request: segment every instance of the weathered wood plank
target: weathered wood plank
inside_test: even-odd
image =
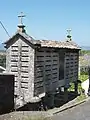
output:
[[[44,54],[44,52],[36,52],[36,55],[39,56],[43,56]]]
[[[24,52],[23,50],[22,55],[23,56],[29,56],[29,52]]]
[[[45,62],[36,62],[35,66],[38,67],[43,67],[44,63]]]
[[[51,58],[49,57],[45,57],[44,60],[46,62],[51,62]]]
[[[29,78],[22,78],[21,81],[23,82],[27,82],[28,83],[29,82]]]
[[[42,87],[38,87],[40,88],[35,88],[35,95],[38,95],[44,92],[44,88]]]
[[[48,73],[44,74],[46,75],[45,78],[47,79],[51,79],[51,75],[52,77],[51,73],[46,74]]]
[[[21,71],[21,76],[28,77],[30,75],[27,73],[22,73]]]
[[[22,66],[27,66],[28,68],[29,64],[28,62],[27,62],[22,62]]]
[[[43,67],[39,67],[35,68],[35,73],[38,72],[43,72],[43,68],[45,67],[41,66]]]
[[[23,76],[22,74],[21,78],[25,78],[25,79],[30,77],[26,76]]]
[[[45,64],[43,65],[47,66],[51,65],[52,67],[52,62],[51,61],[49,62],[45,62]]]
[[[21,67],[21,71],[25,71],[28,72],[29,70],[29,68],[27,67]]]
[[[45,81],[45,86],[50,86],[51,82],[51,78],[50,80]]]
[[[34,84],[35,88],[43,87],[44,83],[43,82],[39,82]]]
[[[45,71],[45,75],[48,76],[50,74],[52,74],[51,71]]]
[[[44,61],[44,57],[38,57],[37,56],[36,61]]]
[[[43,77],[39,77],[41,78],[36,78],[34,82],[39,82],[43,81]]]
[[[18,46],[11,46],[11,50],[14,51],[18,51]]]
[[[58,69],[58,66],[56,65],[54,66],[53,64],[52,69]]]
[[[38,77],[41,76],[39,77],[43,76],[44,73],[42,72],[37,72],[36,75],[36,77]]]
[[[29,46],[22,46],[22,51],[25,50],[23,51],[28,51]]]
[[[18,50],[17,52],[13,52],[12,50],[11,55],[14,56],[12,55],[18,56]]]
[[[21,60],[24,61],[29,61],[31,59],[28,57],[22,57]]]
[[[21,82],[21,88],[25,88],[23,87],[28,88],[28,82]]]
[[[53,61],[52,64],[58,64],[58,61]]]
[[[11,57],[11,61],[18,61],[18,57]]]
[[[58,57],[60,55],[58,53],[54,52],[52,52],[52,56],[54,57]]]
[[[13,67],[12,66],[11,71],[18,71],[18,68],[17,67]]]

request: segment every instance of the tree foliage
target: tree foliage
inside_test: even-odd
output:
[[[81,50],[80,52],[80,56],[84,56],[85,54],[90,55],[90,50]]]
[[[0,55],[0,66],[1,66],[5,68],[6,66],[6,55]]]

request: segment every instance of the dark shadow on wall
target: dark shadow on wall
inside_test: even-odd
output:
[[[14,75],[4,74],[0,74],[0,114],[2,114],[10,112],[14,110]]]
[[[78,95],[79,94],[74,93],[76,92],[70,91],[71,92],[67,91],[68,93],[67,99],[65,101],[65,95],[62,91],[62,93],[57,93],[54,97],[54,105],[52,108],[50,105],[50,96],[49,95],[45,97],[47,98],[43,98],[41,102],[35,103],[28,103],[22,107],[17,110],[18,111],[48,111],[46,110],[51,109],[55,107],[59,107],[65,104],[66,103],[67,103],[72,100],[76,98]]]

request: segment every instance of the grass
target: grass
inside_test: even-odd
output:
[[[86,95],[83,93],[82,92],[83,89],[82,88],[80,83],[78,86],[78,89],[81,94],[81,95],[77,97],[77,101],[79,102],[85,99],[86,99]],[[80,79],[82,83],[83,82],[88,79],[89,76],[84,74],[79,76],[79,81]]]
[[[83,88],[82,90],[81,84],[78,84],[78,91],[81,93],[80,96],[77,97],[77,102],[79,102],[85,99],[86,99],[86,95],[83,93],[82,92]],[[82,83],[83,82],[88,79],[88,75],[82,74],[84,75],[80,75],[79,77],[79,81],[80,79]]]
[[[80,96],[78,96],[76,101],[79,102],[85,99],[86,99],[86,95],[83,93],[82,92],[83,88],[82,90],[81,84],[78,84],[78,91],[80,94]],[[74,85],[75,84],[71,83],[71,87],[67,90],[70,91],[74,91]]]
[[[85,99],[86,97],[86,95],[82,93],[83,90],[81,86],[81,83],[79,83],[78,86],[78,91],[81,95],[77,97],[77,101],[81,101]],[[79,77],[79,81],[80,79],[82,83],[83,82],[88,79],[88,75],[82,74],[84,75],[80,75]],[[74,91],[74,83],[70,83],[71,86],[70,87],[68,90],[69,91]]]
[[[83,82],[88,79],[88,75],[82,74],[84,75],[80,75],[79,77],[79,81],[80,79],[82,83]]]
[[[84,101],[82,100],[86,99],[86,95],[85,94],[81,94],[81,95],[77,97],[77,102]]]
[[[79,81],[80,79],[82,83],[83,82],[88,79],[88,75],[82,74],[84,75],[80,75],[79,77]],[[74,82],[73,84],[71,81],[70,86],[68,90],[69,91],[74,91]],[[81,91],[82,90],[81,85],[79,82],[78,86],[78,90]]]
[[[74,91],[74,83],[70,83],[70,88],[69,86],[68,91]]]

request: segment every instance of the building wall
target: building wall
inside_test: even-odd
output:
[[[67,87],[71,81],[72,82],[78,80],[78,65],[79,59],[78,61],[79,55],[78,51],[65,49],[60,49],[44,48],[40,48],[36,50],[35,55],[35,74],[34,89],[35,95],[36,95],[40,94],[44,92],[55,91],[56,88],[58,87],[65,86]]]
[[[14,43],[10,44],[6,51],[7,51],[6,64],[7,62],[6,68],[9,73],[13,73],[15,76],[15,93],[13,94],[18,95],[18,97],[19,99],[22,95],[25,101],[29,101],[33,96],[34,86],[33,82],[34,80],[34,49],[28,44],[27,44],[23,38],[19,38],[18,40],[14,41]]]
[[[55,49],[49,48],[40,48],[36,50],[35,55],[35,74],[34,89],[35,95],[42,94],[40,93],[46,92],[55,91],[55,90],[58,86],[59,70],[59,65],[58,67],[59,61],[59,54]]]
[[[11,57],[11,46],[9,46],[9,47],[6,51],[6,70],[7,74],[9,72],[11,72],[10,69]]]
[[[78,73],[79,59],[79,51],[75,50],[66,50],[65,57],[65,74],[64,72],[65,78],[65,84],[66,86],[71,82],[79,80],[78,79]]]

